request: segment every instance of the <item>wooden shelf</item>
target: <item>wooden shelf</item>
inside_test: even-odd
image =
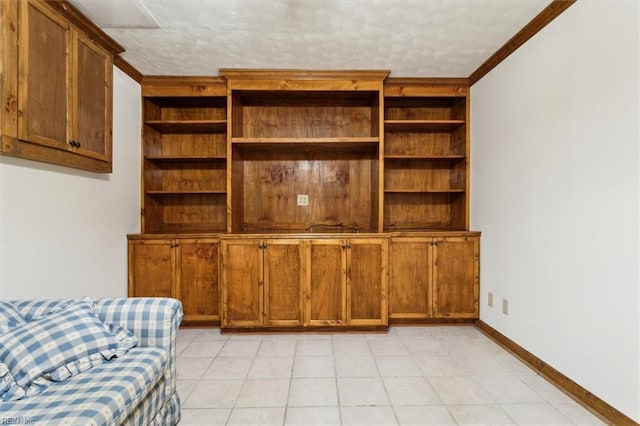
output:
[[[337,151],[341,152],[348,151],[369,151],[377,148],[379,143],[379,137],[343,137],[341,138],[232,138],[232,144],[236,147],[242,150],[280,150],[284,149],[292,151]]]
[[[376,144],[380,141],[378,137],[351,137],[307,138],[242,138],[234,137],[232,139],[232,143],[239,144],[269,144],[273,145],[284,144],[365,144]]]
[[[387,193],[414,193],[418,194],[423,193],[463,193],[466,191],[463,189],[385,189],[384,192]]]
[[[146,120],[145,124],[158,131],[164,133],[217,133],[226,131],[227,124],[227,120]]]
[[[184,234],[188,237],[189,234],[214,233],[223,233],[227,230],[225,224],[217,223],[201,223],[177,224],[173,223],[171,224],[163,224],[159,228],[146,232],[149,234]],[[197,235],[196,238],[202,238],[202,235]]]
[[[420,131],[427,130],[450,131],[455,129],[465,124],[465,120],[384,120],[385,131]]]
[[[226,161],[226,156],[178,156],[180,155],[172,156],[163,155],[157,156],[148,156],[150,155],[144,157],[146,160],[162,162],[174,162],[191,161]]]
[[[147,195],[160,195],[158,196],[167,195],[215,195],[226,194],[226,190],[195,190],[191,191],[187,190],[177,191],[150,190],[144,192]]]
[[[392,236],[412,235],[416,233],[423,233],[421,234],[429,233],[430,236],[437,236],[438,233],[443,233],[447,236],[455,236],[456,231],[457,232],[467,235],[471,232],[464,229],[458,229],[451,227],[437,227],[440,225],[426,225],[422,223],[403,223],[397,224],[393,223],[386,226],[384,230],[387,232],[394,233]]]
[[[421,155],[399,154],[385,154],[385,160],[461,160],[466,157],[463,155]]]

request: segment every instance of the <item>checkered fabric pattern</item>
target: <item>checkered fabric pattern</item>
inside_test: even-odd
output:
[[[114,299],[96,300],[98,315],[101,320],[122,326],[133,332],[138,338],[138,346],[162,347],[169,353],[169,368],[165,374],[168,383],[166,399],[170,400],[176,390],[176,365],[177,355],[176,346],[177,332],[183,317],[183,311],[181,303],[177,299],[161,298],[125,298],[121,299]]]
[[[5,333],[15,326],[20,325],[26,322],[21,314],[12,303],[8,302],[0,301],[0,335]]]
[[[121,359],[117,359],[98,367],[107,369],[115,362],[126,361],[134,351],[144,348],[156,347],[161,348],[166,352],[168,360],[163,377],[148,393],[140,392],[140,400],[133,402],[127,406],[126,414],[121,414],[118,420],[109,424],[109,426],[120,424],[141,426],[154,425],[163,426],[176,425],[180,418],[180,400],[176,390],[176,342],[177,332],[183,316],[182,304],[177,300],[166,298],[123,298],[119,299],[95,299],[96,312],[100,320],[124,327],[133,332],[138,340],[138,349],[132,350]],[[70,301],[64,300],[32,300],[13,302],[27,322],[33,318],[37,318],[63,306]],[[79,377],[92,377],[98,366],[90,370],[61,383],[54,385],[42,394],[34,397],[34,401],[47,395],[62,385],[72,385]],[[65,423],[62,419],[58,422],[47,422],[47,424],[102,424],[99,419],[96,423],[84,423],[78,420]],[[23,418],[30,413],[14,409],[14,413]],[[74,392],[82,392],[82,384],[80,383]],[[0,404],[0,412],[4,417],[4,406]]]
[[[19,310],[25,321],[29,322],[33,320],[38,319],[56,310],[58,310],[76,300],[80,301],[85,299],[45,299],[41,300],[21,300],[12,302],[15,307]]]
[[[144,426],[152,423],[155,414],[152,410],[165,405],[164,392],[150,392],[157,387],[162,388],[162,374],[167,366],[168,355],[162,348],[134,348],[125,356],[97,366],[70,379],[50,387],[38,396],[17,401],[0,403],[0,411],[2,418],[15,419],[23,419],[31,424],[112,426],[125,423],[130,416],[130,411],[141,405],[146,398],[153,397],[144,405],[151,408],[140,413],[134,424]]]
[[[31,391],[31,385],[45,373],[49,373],[67,364],[100,352],[105,359],[110,359],[118,346],[118,342],[113,334],[109,333],[107,328],[93,312],[89,303],[81,302],[38,320],[32,321],[10,330],[0,336],[0,358],[8,367],[18,386],[3,395],[5,400],[12,399],[39,392],[43,387],[37,383],[37,390]]]

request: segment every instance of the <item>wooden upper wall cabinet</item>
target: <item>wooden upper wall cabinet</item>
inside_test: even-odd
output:
[[[5,67],[2,84],[2,102],[7,113],[0,124],[2,136],[2,153],[19,157],[98,172],[112,172],[112,85],[113,55],[123,50],[108,38],[106,43],[98,43],[107,36],[98,37],[93,33],[86,32],[72,22],[78,16],[67,2],[50,3],[38,0],[23,0],[19,2],[1,2],[1,9],[3,60]],[[93,24],[81,20],[82,26],[92,28]]]

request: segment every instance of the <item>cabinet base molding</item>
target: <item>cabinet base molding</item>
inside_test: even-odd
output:
[[[639,425],[639,424],[607,403],[554,368],[481,320],[476,320],[474,324],[478,329],[498,344],[515,356],[550,382],[602,420],[609,424],[618,425]]]
[[[186,328],[220,328],[220,320],[200,319],[189,319],[183,318],[181,325],[181,327]]]
[[[301,332],[321,333],[328,332],[332,333],[347,332],[353,333],[362,332],[377,332],[384,333],[388,332],[389,328],[388,326],[330,326],[316,326],[284,327],[250,327],[246,328],[234,327],[227,327],[221,328],[221,334],[233,333],[261,334],[275,332],[273,333],[282,332],[292,333]]]
[[[467,324],[474,323],[475,319],[473,318],[422,318],[418,319],[412,318],[389,318],[389,324],[393,326],[432,325],[452,325]]]

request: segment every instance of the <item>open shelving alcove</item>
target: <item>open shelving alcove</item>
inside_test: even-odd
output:
[[[201,81],[191,81],[185,86],[176,86],[173,93],[164,88],[165,93],[158,93],[155,84],[166,84],[163,78],[148,80],[144,90],[143,118],[143,179],[144,191],[143,230],[149,233],[176,232],[223,232],[226,228],[226,134],[227,122],[226,93],[224,80],[218,78]]]
[[[467,79],[436,79],[388,78],[389,71],[322,71],[223,69],[220,77],[144,77],[143,84],[142,234],[129,235],[129,294],[175,297],[183,301],[186,323],[218,323],[225,329],[299,328],[386,328],[390,322],[468,321],[478,317],[479,232],[468,231],[469,100]]]
[[[345,81],[348,91],[330,87],[325,90],[304,90],[300,88],[276,90],[270,89],[274,82],[265,75],[255,76],[265,80],[233,80],[234,73],[222,73],[230,80],[231,104],[230,142],[232,183],[229,195],[232,210],[229,232],[307,232],[311,230],[377,232],[380,213],[379,186],[379,159],[382,140],[380,129],[380,88],[365,90],[353,88]],[[370,85],[381,85],[382,75],[375,73]],[[298,195],[308,196],[308,205],[298,205]],[[341,77],[336,73],[332,78]]]
[[[385,196],[384,229],[388,231],[415,230],[468,230],[468,109],[467,87],[462,82],[449,79],[426,82],[419,79],[394,79],[389,81],[385,87],[384,125],[385,133],[385,171],[384,190]]]

